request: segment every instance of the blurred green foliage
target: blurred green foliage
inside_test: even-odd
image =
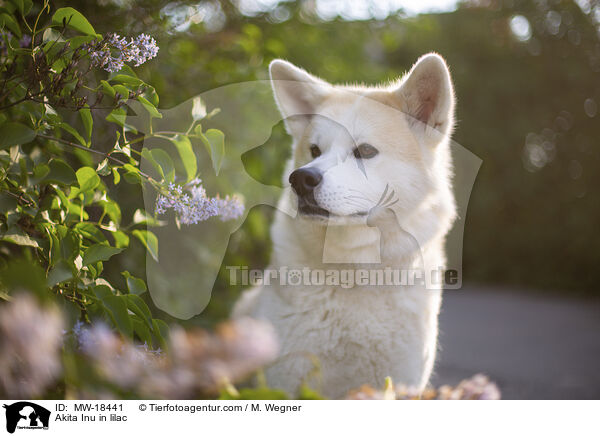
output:
[[[74,6],[91,17],[98,32],[126,29],[133,34],[143,31],[153,34],[161,48],[157,60],[141,68],[138,75],[161,95],[161,107],[170,107],[204,91],[224,84],[267,78],[267,65],[272,59],[282,57],[332,82],[362,82],[373,84],[398,78],[422,54],[433,50],[443,55],[450,65],[458,99],[455,140],[484,160],[467,210],[460,214],[465,221],[464,280],[470,282],[597,294],[591,273],[600,260],[600,237],[594,231],[600,211],[597,193],[600,163],[598,114],[600,61],[598,10],[570,0],[469,2],[448,13],[407,16],[400,11],[383,20],[347,21],[341,18],[323,20],[317,15],[313,1],[280,2],[274,9],[245,15],[230,1],[172,2],[144,0],[133,2],[59,1],[55,3]],[[270,254],[269,227],[272,210],[265,206],[254,208],[242,228],[232,236],[224,265],[266,266]],[[245,166],[254,177],[267,184],[278,185],[290,142],[281,126],[276,126],[270,142],[243,156]],[[209,307],[194,323],[210,323],[226,316],[240,289],[227,285],[227,271],[223,268]],[[143,261],[121,255],[126,268],[138,275],[142,273]]]
[[[31,1],[13,0],[0,8],[0,299],[10,301],[19,291],[30,291],[43,300],[54,299],[64,305],[71,324],[102,320],[118,330],[123,337],[138,340],[152,348],[166,347],[167,326],[162,319],[154,318],[146,302],[149,298],[145,281],[128,271],[128,266],[143,270],[125,259],[115,261],[123,251],[138,258],[147,251],[154,263],[158,261],[158,238],[149,228],[166,224],[153,217],[157,195],[163,204],[161,213],[177,205],[176,223],[186,223],[183,210],[196,221],[207,219],[206,204],[213,205],[212,216],[221,215],[228,198],[207,202],[206,192],[190,193],[198,185],[196,152],[190,141],[202,143],[217,172],[224,146],[223,133],[215,129],[204,130],[200,122],[208,121],[216,112],[208,113],[201,100],[195,99],[192,111],[182,131],[162,131],[155,122],[163,116],[157,109],[159,98],[154,88],[140,79],[126,62],[141,64],[154,57],[158,49],[154,40],[145,34],[127,40],[110,33],[103,37],[81,13],[70,7],[52,9],[48,1],[36,6]],[[151,209],[147,212],[135,204],[140,195],[119,197],[121,182],[152,191]],[[149,148],[148,144],[157,139],[170,145],[172,154],[157,146]],[[142,158],[148,169],[140,170]],[[136,116],[126,116],[134,107]],[[105,265],[113,268],[105,273]]]

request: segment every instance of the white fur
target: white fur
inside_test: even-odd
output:
[[[274,247],[270,268],[322,269],[381,268],[434,270],[445,265],[444,239],[455,218],[455,205],[451,187],[451,167],[449,139],[453,124],[454,98],[448,69],[441,56],[430,54],[421,58],[405,77],[387,87],[374,88],[333,86],[284,61],[274,60],[270,68],[275,97],[293,140],[293,153],[284,175],[285,183],[293,169],[315,166],[323,173],[323,180],[315,190],[315,201],[331,214],[328,220],[299,215],[295,218],[278,211],[271,231]],[[234,308],[234,317],[251,316],[271,321],[278,333],[282,356],[265,372],[270,385],[294,393],[303,381],[311,383],[329,397],[338,398],[365,383],[380,388],[388,375],[396,382],[424,389],[433,368],[437,345],[437,321],[441,300],[441,289],[426,289],[416,286],[408,287],[358,286],[349,289],[333,286],[282,286],[272,284],[247,290]],[[372,159],[356,160],[351,151],[362,143],[372,144],[380,153]],[[387,186],[394,194],[393,215],[379,210],[376,206]],[[297,200],[292,190],[286,190],[280,201],[280,210],[294,210]],[[313,160],[310,154],[310,144],[318,144],[323,154]],[[318,361],[320,371],[312,371]]]

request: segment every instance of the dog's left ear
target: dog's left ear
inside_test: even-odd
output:
[[[319,106],[331,89],[331,85],[286,61],[277,59],[271,62],[269,69],[271,81],[277,104],[284,119],[289,133],[297,138],[301,136],[309,122],[312,115],[316,114]]]
[[[428,139],[439,138],[439,134],[447,135],[451,132],[454,122],[454,114],[455,98],[449,70],[443,58],[435,53],[431,53],[421,57],[403,79],[398,89],[394,90],[402,102],[402,108],[416,134],[425,134]],[[435,129],[439,133],[435,135],[431,129]]]

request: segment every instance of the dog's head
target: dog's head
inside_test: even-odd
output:
[[[453,127],[454,97],[449,71],[443,59],[438,54],[428,54],[419,59],[408,74],[396,82],[384,87],[364,87],[334,86],[285,61],[275,59],[269,67],[276,101],[285,120],[287,130],[294,139],[293,154],[284,177],[292,186],[301,218],[333,223],[349,223],[363,221],[373,208],[380,206],[392,208],[396,213],[405,214],[415,210],[424,202],[440,180],[446,179],[449,163],[448,150],[448,138]]]

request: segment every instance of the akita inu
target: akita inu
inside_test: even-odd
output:
[[[451,186],[452,166],[449,143],[454,121],[454,94],[449,72],[444,60],[438,54],[429,54],[420,58],[407,75],[395,82],[382,87],[334,86],[280,59],[270,64],[270,75],[276,101],[293,141],[293,152],[283,176],[293,189],[287,189],[280,200],[279,210],[297,210],[296,218],[278,211],[271,230],[274,249],[270,268],[302,271],[364,269],[422,270],[426,275],[445,266],[444,241],[455,218],[456,208]],[[441,285],[372,283],[373,281],[346,288],[330,283],[304,283],[295,286],[276,283],[256,287],[245,292],[234,308],[234,317],[249,316],[269,321],[276,328],[281,348],[280,358],[265,371],[269,386],[294,393],[303,381],[312,383],[326,396],[338,398],[363,384],[381,387],[387,375],[395,382],[422,390],[428,382],[436,355]],[[317,361],[320,371],[313,371]]]

